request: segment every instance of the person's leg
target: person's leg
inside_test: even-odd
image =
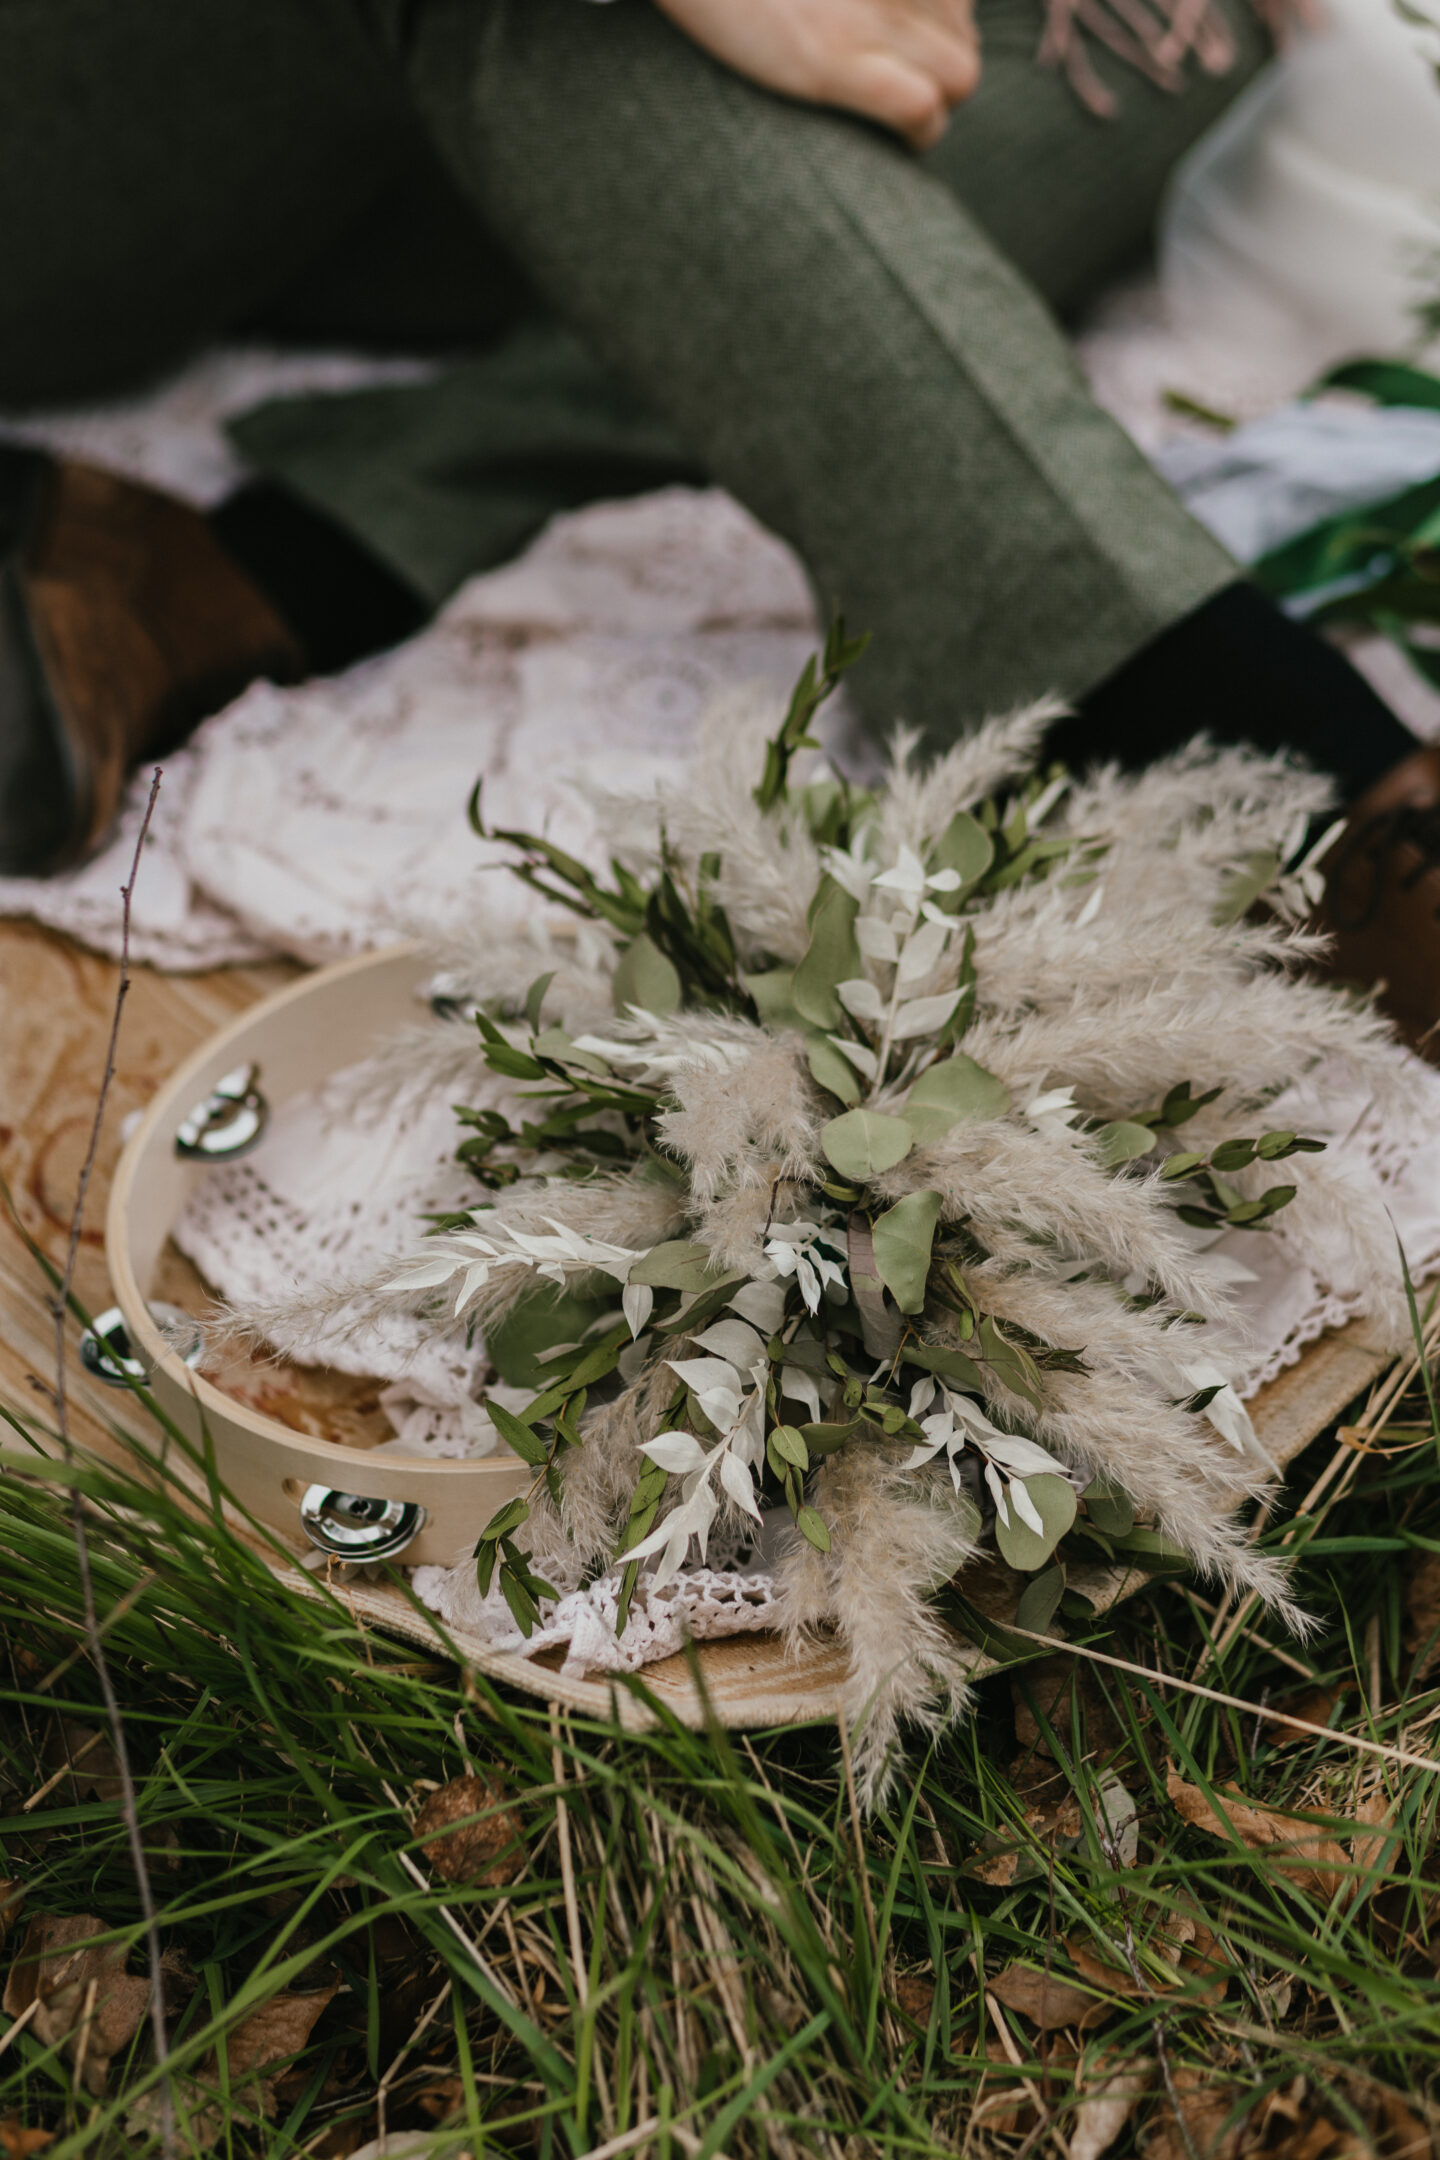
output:
[[[388,186],[409,153],[411,123],[393,79],[344,0],[9,0],[0,5],[0,229],[5,236],[0,294],[0,408],[102,395],[161,366],[255,311],[287,286]]]
[[[397,17],[397,52],[418,110],[461,189],[563,317],[672,424],[699,464],[798,548],[823,599],[877,634],[854,691],[875,724],[908,718],[940,738],[1017,699],[1052,688],[1076,695],[1235,576],[1234,567],[1090,398],[1046,306],[939,179],[887,138],[848,119],[775,100],[709,60],[643,0],[594,9],[569,0],[420,0]],[[1034,185],[1063,194],[1063,145]]]
[[[1095,70],[1116,101],[1114,117],[1100,118],[1085,110],[1061,74],[1036,65],[1046,10],[1041,0],[976,0],[985,66],[978,91],[923,163],[955,193],[996,245],[1063,319],[1072,317],[1095,298],[1108,282],[1143,262],[1151,248],[1160,201],[1177,163],[1264,67],[1272,48],[1255,9],[1237,0],[1225,8],[1235,44],[1235,61],[1224,74],[1208,75],[1192,64],[1181,89],[1169,92],[1097,51]]]
[[[188,0],[179,8],[142,0],[4,0],[0,7],[0,408],[112,393],[247,315],[337,237],[415,151],[415,118],[345,0]],[[107,473],[0,445],[0,873],[57,868],[106,831],[127,768],[263,673],[294,675],[305,663],[289,625],[193,510]]]

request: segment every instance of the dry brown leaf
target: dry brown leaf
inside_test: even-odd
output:
[[[276,2097],[272,2073],[285,2058],[299,2053],[340,1985],[338,1974],[327,1986],[308,1992],[282,1991],[243,2018],[226,2036],[226,2053],[231,2099],[268,2118],[275,2113]],[[187,2120],[187,2133],[195,2150],[209,2151],[228,2123],[218,2099],[219,2077],[218,2055],[211,2051],[192,2076],[180,2080]],[[143,2095],[128,2112],[125,2123],[133,2136],[156,2133],[160,2122],[159,2098],[154,2092]]]
[[[68,2058],[81,2064],[83,2084],[96,2097],[104,2090],[110,2057],[129,2045],[149,2009],[149,1981],[125,1972],[123,1947],[98,1941],[106,1932],[103,1922],[92,1916],[38,1915],[31,1920],[8,1976],[0,2008],[13,2019],[36,2005],[31,2028],[43,2046],[63,2045]]]
[[[1101,1957],[1088,1942],[1076,1935],[1066,1939],[1064,1946],[1068,1957],[1085,1980],[1113,1995],[1135,1998],[1143,1997],[1147,1992],[1158,1992],[1165,1982],[1142,1988],[1122,1959],[1112,1962]]]
[[[1370,1836],[1358,1835],[1351,1839],[1351,1858],[1359,1872],[1350,1885],[1350,1895],[1357,1904],[1380,1890],[1399,1849],[1400,1834],[1394,1826],[1400,1813],[1400,1801],[1394,1801],[1381,1789],[1368,1796],[1353,1809],[1355,1821],[1374,1826]]]
[[[1343,1881],[1346,1855],[1327,1827],[1251,1804],[1230,1791],[1217,1791],[1213,1799],[1197,1787],[1187,1783],[1172,1771],[1167,1776],[1167,1793],[1184,1821],[1223,1839],[1231,1831],[1249,1850],[1273,1852],[1299,1885],[1328,1900]]]
[[[283,1991],[261,2004],[228,2033],[225,2045],[231,2086],[263,2073],[303,2049],[317,2020],[338,1991],[339,1975],[326,1986],[309,1992]],[[209,2082],[202,2071],[202,2082]]]
[[[1315,1735],[1298,1722],[1292,1724],[1291,1719],[1307,1721],[1311,1725],[1326,1727],[1352,1690],[1343,1685],[1337,1688],[1313,1688],[1288,1706],[1289,1715],[1267,1722],[1266,1735],[1273,1745],[1285,1745],[1314,1741]]]
[[[1167,2095],[1148,2126],[1143,2152],[1146,2160],[1200,2160],[1237,2160],[1244,2128],[1244,2121],[1225,2127],[1241,2089],[1234,2084],[1184,2064],[1173,2072],[1174,2105]]]
[[[1073,1658],[1061,1654],[1030,1663],[1011,1681],[1016,1737],[1022,1749],[1052,1756],[1043,1731],[1039,1712],[1061,1746],[1071,1753],[1076,1700],[1081,1720],[1080,1744],[1084,1757],[1104,1763],[1116,1752],[1123,1738],[1122,1730],[1092,1673]]]
[[[415,1818],[414,1830],[427,1864],[447,1881],[493,1886],[514,1880],[526,1866],[521,1818],[502,1804],[504,1795],[498,1783],[474,1776],[453,1780],[429,1795]]]
[[[1410,1555],[1405,1567],[1402,1597],[1405,1623],[1405,1647],[1410,1654],[1419,1656],[1413,1677],[1416,1684],[1428,1679],[1440,1663],[1440,1553],[1416,1550]]]
[[[73,1720],[59,1719],[49,1729],[42,1760],[47,1773],[66,1772],[61,1786],[69,1785],[72,1794],[81,1799],[93,1798],[108,1805],[120,1801],[123,1791],[118,1761],[109,1737],[101,1731]]]
[[[40,2152],[53,2143],[56,2133],[41,2129],[30,2129],[23,2126],[17,2115],[12,2115],[0,2121],[0,2160],[30,2160],[30,2156]]]
[[[0,1880],[0,1941],[18,1923],[23,1909],[26,1893],[23,1883],[17,1880]]]
[[[988,1992],[1006,2007],[1019,2013],[1042,2030],[1073,2026],[1082,2031],[1090,2030],[1114,2014],[1114,2005],[1096,1996],[1094,1992],[1053,1974],[1047,1974],[1032,1967],[1012,1962],[987,1983]]]
[[[1015,1796],[1024,1803],[1024,1820],[1031,1837],[1022,1843],[1008,1827],[989,1832],[976,1852],[959,1871],[967,1878],[1002,1888],[1044,1873],[1047,1863],[1045,1847],[1060,1854],[1075,1849],[1084,1830],[1081,1809],[1064,1775],[1052,1766],[1048,1757],[1038,1755],[1020,1759],[1012,1766],[1010,1777]]]
[[[1387,2088],[1353,2078],[1349,2083],[1350,2097],[1368,2121],[1383,2160],[1429,2160],[1433,2148],[1430,2133],[1425,2124],[1397,2094]]]
[[[936,1982],[932,1971],[895,1974],[893,1986],[893,1998],[900,2010],[920,2026],[927,2026],[936,1995]]]
[[[1152,2057],[1112,2064],[1108,2056],[1102,2056],[1090,2073],[1083,2096],[1079,2099],[1072,2128],[1067,2141],[1069,2160],[1100,2160],[1124,2129],[1138,2103],[1157,2081],[1158,2074]]]

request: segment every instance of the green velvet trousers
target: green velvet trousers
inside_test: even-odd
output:
[[[348,526],[431,603],[522,544],[555,509],[675,480],[720,482],[801,553],[822,606],[875,633],[853,693],[876,726],[904,717],[939,739],[1046,688],[1078,695],[1237,573],[1085,391],[1057,323],[1143,250],[1168,172],[1267,57],[1262,34],[1235,0],[1239,65],[1170,96],[1118,72],[1119,118],[1097,121],[1035,63],[1040,0],[979,0],[985,78],[939,148],[921,160],[865,123],[773,98],[714,63],[640,0],[0,0],[0,406],[103,394],[174,362],[203,339],[240,333],[475,351],[424,385],[262,407],[234,429],[251,460]]]

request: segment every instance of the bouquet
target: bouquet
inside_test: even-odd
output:
[[[848,1650],[857,1768],[869,1796],[881,1789],[903,1717],[936,1726],[964,1704],[958,1633],[967,1564],[992,1550],[1028,1580],[1028,1624],[1045,1628],[1079,1556],[1194,1569],[1257,1594],[1300,1626],[1275,1560],[1249,1540],[1235,1510],[1274,1476],[1233,1383],[1245,1368],[1244,1282],[1228,1231],[1299,1237],[1399,1345],[1408,1317],[1393,1238],[1379,1196],[1338,1179],[1290,1109],[1317,1070],[1361,1079],[1378,1116],[1405,1109],[1410,1070],[1369,1005],[1309,974],[1327,782],[1282,760],[1198,744],[1138,776],[1036,767],[1051,702],[994,722],[926,764],[900,735],[883,786],[852,784],[815,756],[814,715],[861,647],[838,624],[767,742],[737,709],[711,724],[693,775],[649,806],[613,805],[614,856],[603,876],[535,836],[506,832],[520,877],[574,920],[572,937],[496,942],[480,927],[445,955],[444,1024],[399,1055],[405,1082],[463,1090],[461,1157],[477,1181],[474,1206],[433,1222],[416,1250],[367,1286],[357,1309],[371,1316],[400,1300],[430,1328],[482,1336],[490,1375],[481,1398],[496,1437],[534,1467],[530,1493],[499,1510],[478,1544],[469,1596],[504,1603],[526,1636],[564,1583],[614,1576],[622,1631],[634,1596],[705,1560],[712,1535],[765,1537],[787,1631],[838,1630]]]

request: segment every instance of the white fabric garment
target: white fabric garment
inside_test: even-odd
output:
[[[1320,0],[1313,26],[1299,29],[1277,65],[1258,78],[1184,162],[1172,183],[1161,231],[1162,282],[1175,332],[1222,371],[1251,376],[1270,400],[1295,393],[1323,370],[1355,354],[1400,351],[1422,342],[1415,309],[1440,297],[1440,102],[1433,71],[1440,54],[1440,17],[1430,26],[1391,0]]]
[[[481,775],[488,822],[540,831],[582,856],[595,844],[589,790],[639,787],[689,754],[705,706],[736,684],[762,683],[782,701],[818,638],[813,603],[797,558],[719,490],[674,489],[557,518],[520,560],[470,582],[419,637],[340,676],[285,690],[259,682],[166,760],[159,803],[135,897],[131,949],[137,959],[172,969],[208,968],[279,952],[316,964],[444,926],[460,912],[483,908],[513,922],[530,906],[523,888],[498,867],[508,851],[478,842],[466,819],[467,797]],[[83,868],[49,880],[0,880],[0,914],[28,914],[105,952],[119,952],[119,899],[149,785],[148,769],[135,777],[115,839]]]

